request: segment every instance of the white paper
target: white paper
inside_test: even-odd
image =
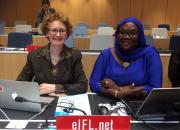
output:
[[[6,127],[7,128],[16,128],[21,129],[25,128],[28,122],[27,120],[13,120],[11,121],[10,121]]]
[[[89,102],[88,95],[86,94],[78,94],[80,95],[69,96],[59,97],[58,104],[59,105],[63,106],[70,107],[71,102],[73,105],[74,103],[74,107],[82,110],[86,112],[87,115],[91,115],[91,111]],[[55,115],[85,115],[81,112],[76,110],[73,111],[73,113],[70,113],[64,112],[63,108],[59,107],[57,107],[56,110]]]

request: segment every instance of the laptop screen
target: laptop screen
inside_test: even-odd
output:
[[[23,103],[19,102],[15,102],[12,96],[12,94],[16,94],[20,97],[22,97],[26,99],[38,102],[40,102],[39,88],[38,83],[32,82],[19,81],[5,80],[0,80],[0,106],[1,108],[5,108],[19,110],[35,112],[40,112],[41,110],[41,105],[36,103],[24,102]]]
[[[171,118],[176,118],[180,116],[180,88],[156,88],[152,90],[147,97],[137,112],[137,116],[141,119],[155,118],[159,119],[161,118],[165,120],[169,120]]]

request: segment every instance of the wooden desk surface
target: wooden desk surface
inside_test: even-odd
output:
[[[1,60],[0,69],[1,67],[0,75],[0,79],[2,79],[15,80],[25,64],[26,60],[27,52],[16,52],[10,51],[8,52],[0,51],[0,62]],[[99,53],[86,52],[82,52],[82,62],[83,66],[87,79],[89,79],[91,73],[95,62]],[[163,87],[170,87],[171,85],[171,84],[168,78],[168,66],[169,62],[170,54],[162,54],[161,57],[162,62],[163,66]],[[17,63],[18,61],[18,65]]]

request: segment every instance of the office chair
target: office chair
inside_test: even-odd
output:
[[[31,34],[25,33],[15,32],[11,32],[13,33],[9,33],[8,36],[8,47],[23,48],[24,48],[28,45],[32,44],[33,43],[32,36]]]
[[[32,26],[30,25],[19,25],[21,24],[15,26],[15,32],[26,32],[24,33],[32,32]]]
[[[0,22],[0,34],[4,34],[4,24],[1,24]]]
[[[14,26],[19,25],[26,25],[27,23],[27,21],[23,20],[17,20],[14,22]]]
[[[114,33],[114,29],[111,27],[99,27],[97,33],[99,35],[111,35],[111,37]]]
[[[88,34],[88,30],[87,27],[80,26],[76,26],[78,27],[75,27],[74,31],[74,35],[77,36],[86,36]]]
[[[170,25],[168,24],[160,24],[159,23],[158,28],[166,28],[169,32],[170,30]]]
[[[81,22],[77,24],[77,26],[82,27],[86,27],[88,30],[89,26],[86,22]]]
[[[168,33],[166,28],[152,28],[152,34],[153,38],[167,39],[166,38],[168,37]]]
[[[169,50],[175,51],[177,48],[180,48],[180,36],[174,35],[175,36],[171,36],[170,39]]]
[[[94,34],[96,35],[92,35],[90,38],[90,50],[102,50],[109,47],[113,47],[114,43],[114,39],[112,35],[102,35]]]
[[[98,23],[97,25],[97,29],[100,27],[110,27],[107,23],[103,22],[102,23]]]
[[[145,38],[147,46],[148,45],[154,46],[154,40],[152,35],[146,35]]]
[[[6,21],[2,20],[0,20],[0,24],[4,25],[5,28],[6,26]]]
[[[65,42],[65,46],[66,45],[71,48],[75,47],[74,46],[74,41],[73,34],[71,34]]]

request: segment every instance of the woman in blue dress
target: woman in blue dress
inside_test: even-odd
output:
[[[146,44],[144,32],[143,27],[141,22],[135,18],[129,17],[121,22],[117,27],[115,34],[115,44],[113,48],[108,48],[102,51],[97,59],[92,72],[89,83],[90,85],[91,91],[103,95],[111,97],[118,99],[119,98],[124,98],[141,97],[146,94],[150,92],[154,88],[158,88],[162,87],[162,65],[160,57],[158,51],[153,47]]]

